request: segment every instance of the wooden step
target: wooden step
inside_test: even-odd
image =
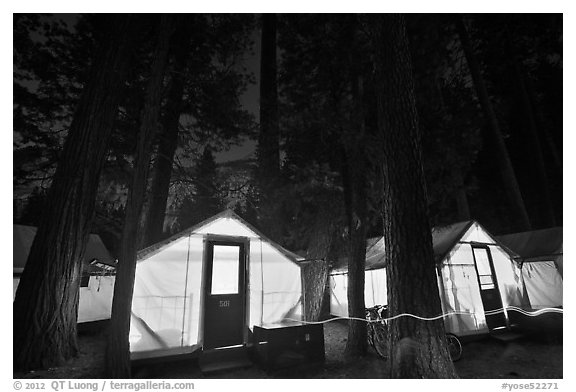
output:
[[[247,348],[243,346],[235,347],[209,350],[202,353],[199,358],[199,367],[203,374],[211,373],[235,369],[251,367],[253,364],[249,357]]]
[[[493,338],[503,342],[507,342],[519,339],[525,336],[524,334],[516,332],[507,331],[505,330],[506,331],[501,331],[491,332],[490,336]]]

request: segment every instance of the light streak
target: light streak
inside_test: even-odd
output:
[[[388,322],[403,317],[410,317],[425,321],[432,321],[453,315],[473,315],[473,312],[453,311],[454,312],[449,312],[433,317],[424,317],[408,313],[403,313],[390,317],[374,320],[367,320],[363,318],[351,317],[335,317],[330,319],[319,321],[305,321],[293,319],[286,319],[290,321],[300,322],[306,324],[324,324],[339,320],[352,320],[363,321],[367,323],[377,323]],[[513,306],[507,306],[509,307],[490,310],[485,312],[485,315],[492,315],[505,312],[506,311],[515,311],[530,317],[536,317],[546,313],[556,313],[563,314],[563,309],[555,308],[545,308],[534,311],[529,311]]]

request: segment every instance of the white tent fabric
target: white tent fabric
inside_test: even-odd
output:
[[[90,265],[89,262],[95,259],[105,264],[114,265],[114,260],[97,234],[90,234],[86,247],[84,258],[82,262],[84,275],[90,275],[88,279],[88,285],[79,289],[79,299],[77,323],[85,323],[110,319],[114,287],[115,277],[113,276],[100,274],[99,269]],[[37,227],[18,225],[13,225],[13,299],[15,296],[20,279],[20,275],[24,269],[32,243],[36,234]]]
[[[554,262],[555,261],[539,261],[535,262],[525,262],[522,267],[522,274],[531,307],[535,309],[563,306],[563,280]]]
[[[248,263],[249,276],[247,284],[247,296],[248,328],[281,322],[286,319],[301,319],[301,270],[296,261],[300,258],[268,240],[233,213],[227,211],[194,228],[187,230],[152,252],[144,251],[137,264],[133,298],[130,337],[132,358],[141,358],[192,351],[201,346],[203,337],[202,325],[203,311],[202,307],[204,251],[207,236],[222,236],[248,239],[249,244]],[[221,273],[226,274],[225,268]]]
[[[516,306],[522,306],[522,281],[520,277],[520,271],[510,257],[484,230],[479,224],[474,223],[461,238],[440,265],[440,272],[439,287],[441,295],[441,300],[444,313],[458,313],[444,318],[446,330],[461,336],[484,333],[488,332],[472,250],[470,242],[487,245],[491,254],[503,308],[511,305]]]
[[[79,293],[79,301],[77,323],[84,323],[105,320],[110,320],[114,290],[115,276],[104,276],[92,275],[89,279],[87,287],[81,287]]]
[[[456,224],[446,230],[440,229],[433,230],[433,239],[435,254],[438,258],[438,285],[443,313],[458,313],[444,318],[446,330],[461,336],[488,332],[471,243],[487,245],[491,254],[504,308],[509,305],[520,306],[523,300],[522,293],[523,289],[520,271],[510,257],[478,223],[471,222],[467,224]],[[377,264],[378,268],[366,271],[365,280],[365,306],[386,305],[386,278],[385,267],[383,263],[385,250],[383,241],[370,240],[370,258],[379,260]],[[331,292],[330,309],[333,316],[346,317],[348,313],[346,286],[347,286],[347,273],[340,268],[330,274],[330,288]],[[379,246],[379,250],[375,251],[374,246]]]
[[[529,307],[536,309],[551,307],[563,306],[563,227],[553,227],[545,229],[509,234],[498,237],[501,242],[519,255],[518,259],[522,266],[522,276],[528,295]]]
[[[438,280],[443,314],[456,313],[445,318],[445,329],[460,336],[478,333],[488,332],[474,261],[470,244],[457,244],[447,257],[443,260],[440,266],[440,276]]]
[[[560,255],[556,257],[556,264],[559,272],[562,278],[563,278],[563,248],[560,249],[561,254]]]
[[[365,306],[368,308],[377,305],[383,305],[387,304],[387,294],[386,271],[385,267],[380,269],[369,270],[365,271],[365,288],[364,292],[365,300]],[[336,273],[329,276],[330,284],[330,311],[332,315],[339,317],[348,317],[348,302],[347,295],[348,277],[347,273]]]

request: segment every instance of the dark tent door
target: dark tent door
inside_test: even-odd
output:
[[[489,248],[482,245],[472,245],[473,254],[479,283],[481,297],[485,313],[487,325],[490,330],[506,326],[506,319],[502,310],[502,302],[499,290],[493,262]]]
[[[245,296],[246,266],[245,247],[244,243],[224,241],[208,241],[206,252],[205,295],[204,308],[204,349],[228,347],[243,344],[243,338],[245,322]]]

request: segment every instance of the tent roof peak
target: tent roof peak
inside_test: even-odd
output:
[[[140,260],[149,257],[163,249],[171,243],[179,239],[192,234],[198,231],[202,228],[222,218],[232,219],[237,221],[263,240],[268,243],[285,256],[295,262],[296,262],[304,258],[293,252],[289,251],[270,239],[232,210],[228,208],[219,213],[196,224],[191,227],[179,232],[168,238],[155,244],[153,244],[143,249],[138,252],[138,259]]]

